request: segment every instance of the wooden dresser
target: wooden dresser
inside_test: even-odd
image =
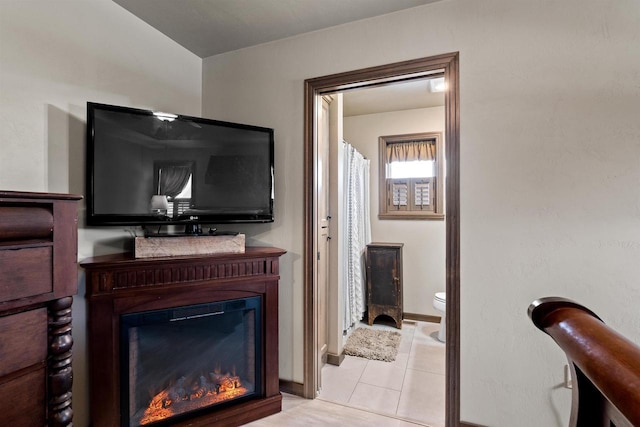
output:
[[[72,367],[71,307],[72,297],[77,291],[77,203],[82,197],[65,194],[34,193],[0,191],[0,426],[64,426],[71,425],[73,415],[71,405]]]
[[[366,260],[367,302],[368,324],[372,325],[376,318],[381,315],[385,315],[393,319],[398,329],[402,328],[403,305],[402,286],[402,243],[372,243],[367,245]]]

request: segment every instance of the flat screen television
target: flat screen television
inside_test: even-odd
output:
[[[187,225],[186,230],[195,230],[193,224],[259,223],[272,222],[274,218],[274,130],[269,128],[90,102],[87,105],[87,186],[87,224],[95,226],[122,225],[134,226],[159,225]]]

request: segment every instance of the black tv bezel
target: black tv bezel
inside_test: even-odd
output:
[[[267,223],[274,222],[274,157],[275,133],[273,128],[230,122],[185,115],[176,115],[175,120],[182,120],[205,124],[263,132],[269,135],[269,159],[272,176],[269,187],[270,191],[270,203],[269,214],[202,214],[186,219],[175,219],[159,220],[153,216],[141,215],[98,214],[94,210],[94,172],[95,166],[94,151],[95,141],[94,114],[96,110],[101,110],[153,116],[156,111],[144,109],[91,102],[87,102],[86,155],[85,159],[86,165],[86,226],[142,226],[181,225],[204,224],[208,225],[254,223]]]

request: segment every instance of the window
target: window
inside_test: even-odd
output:
[[[380,169],[379,196],[379,219],[444,219],[444,153],[442,137],[442,133],[420,133],[391,136],[383,136],[379,138],[379,151]]]
[[[192,190],[192,174],[190,174],[187,182],[181,192],[172,199],[168,210],[168,216],[172,217],[185,214],[183,213],[191,208]]]
[[[172,218],[181,215],[193,205],[193,180],[192,180],[195,164],[189,161],[182,162],[162,161],[156,161],[154,164],[154,171],[155,179],[154,184],[158,195],[165,195],[168,203],[166,215]]]

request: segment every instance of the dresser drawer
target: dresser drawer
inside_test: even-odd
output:
[[[0,302],[9,301],[48,293],[53,291],[52,275],[53,263],[53,258],[52,247],[46,246],[44,247],[33,247],[29,248],[0,250],[0,292]]]
[[[54,222],[51,205],[47,204],[44,206],[36,205],[26,206],[4,205],[0,201],[0,241],[14,241],[40,239],[51,240],[52,236]]]
[[[21,376],[4,383],[0,383],[0,397],[0,425],[5,426],[39,426],[46,425],[46,404],[45,400],[46,392],[46,373],[44,367],[40,367]]]
[[[0,377],[20,369],[25,368],[44,361],[47,355],[47,313],[46,308],[41,308],[4,317],[0,317],[0,362]]]

